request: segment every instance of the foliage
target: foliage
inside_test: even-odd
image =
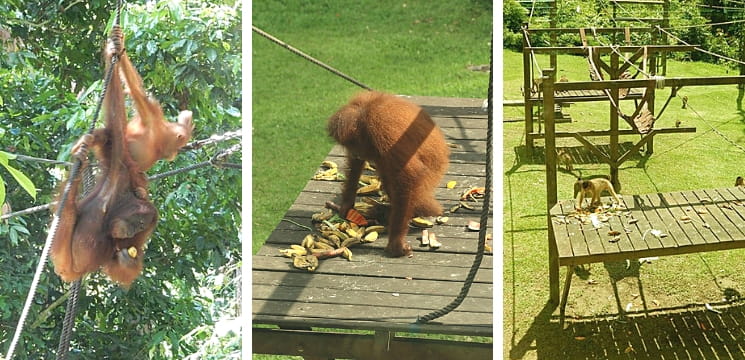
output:
[[[668,31],[686,43],[699,46],[715,53],[738,59],[745,58],[743,54],[743,32],[745,24],[737,22],[719,25],[705,25],[709,23],[717,23],[735,21],[745,19],[745,8],[741,2],[728,3],[717,0],[698,0],[694,1],[672,0],[670,6]],[[567,28],[592,28],[618,26],[649,27],[654,25],[644,21],[645,18],[662,18],[664,14],[661,6],[646,6],[628,3],[614,5],[610,2],[603,0],[584,1],[580,0],[565,0],[557,3],[556,26]],[[504,1],[505,15],[505,25],[510,24],[509,31],[505,31],[504,48],[520,50],[522,46],[515,34],[517,30],[512,27],[518,16],[513,1]],[[703,52],[696,51],[685,53],[671,53],[670,57],[688,60],[701,60],[709,62],[720,63],[735,67],[733,62]],[[578,34],[563,34],[558,37],[557,46],[577,46],[581,43]],[[531,27],[548,27],[548,13],[536,11],[530,22]],[[651,44],[652,40],[649,34],[635,34],[631,38],[633,44]],[[548,35],[542,34],[531,37],[532,44],[545,45],[549,44]],[[656,35],[672,44],[679,43],[674,38],[658,31]],[[629,22],[614,22],[613,15],[617,17],[635,18],[639,20]],[[600,36],[598,41],[602,44],[614,43],[609,36]],[[506,13],[509,7],[511,16]],[[530,11],[524,7],[522,11]]]
[[[147,248],[144,273],[128,291],[114,285],[100,274],[92,274],[83,284],[70,359],[185,358],[190,355],[229,356],[238,350],[239,331],[224,332],[215,325],[239,314],[236,295],[240,286],[240,185],[240,171],[207,167],[151,182],[151,197],[161,217]],[[88,129],[101,89],[102,68],[100,53],[114,1],[92,1],[58,5],[13,1],[0,4],[0,124],[3,151],[42,158],[68,160],[71,144]],[[193,109],[196,123],[194,140],[240,128],[240,39],[240,5],[232,1],[204,2],[169,0],[145,5],[129,4],[122,15],[128,54],[144,78],[144,85],[162,104],[167,117],[174,117],[178,109]],[[11,338],[46,235],[50,214],[46,212],[16,217],[0,223],[0,235],[12,234],[13,239],[0,243],[0,347],[4,354]],[[53,357],[61,330],[64,306],[49,307],[66,292],[66,287],[48,265],[15,357],[25,359]],[[39,189],[34,203],[17,182],[8,183],[7,200],[16,211],[52,201],[65,169],[35,162],[15,160],[13,165]],[[231,145],[224,143],[182,153],[173,163],[160,162],[149,173],[154,174],[204,161]],[[228,161],[240,163],[240,152],[229,157]],[[49,309],[47,318],[34,315]]]

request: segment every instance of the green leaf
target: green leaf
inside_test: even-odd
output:
[[[36,189],[33,183],[26,175],[22,173],[18,170],[7,164],[7,160],[3,165],[11,174],[15,179],[28,194],[35,200],[36,198]]]

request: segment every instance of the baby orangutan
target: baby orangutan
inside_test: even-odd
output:
[[[600,198],[602,191],[608,191],[615,201],[615,203],[622,203],[614,190],[612,183],[608,180],[604,178],[597,178],[586,180],[578,178],[574,185],[574,193],[575,199],[579,193],[579,197],[576,206],[577,211],[582,209],[582,204],[587,193],[591,193],[591,205],[593,206],[601,203]]]
[[[187,142],[190,138],[194,127],[192,120],[192,112],[188,110],[181,111],[176,122],[166,121],[161,107],[157,100],[147,96],[143,88],[142,81],[137,71],[130,61],[126,53],[122,50],[119,61],[119,69],[133,102],[136,112],[127,125],[126,134],[126,141],[130,154],[141,172],[151,168],[155,162],[161,159],[173,160],[179,151]],[[120,37],[122,45],[124,40],[120,29],[115,29],[115,36]]]
[[[365,160],[375,164],[383,188],[389,197],[391,206],[388,223],[389,237],[386,252],[395,257],[410,255],[413,251],[405,239],[408,229],[408,222],[415,216],[433,216],[442,214],[442,208],[434,196],[434,190],[448,167],[449,150],[441,131],[432,120],[419,106],[389,94],[372,91],[358,94],[328,120],[328,134],[346,148],[349,168],[342,193],[341,214],[346,214],[354,205],[358,183]]]

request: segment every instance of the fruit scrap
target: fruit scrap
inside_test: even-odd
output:
[[[357,225],[364,226],[368,225],[368,221],[356,210],[355,209],[350,209],[347,213],[346,215],[346,219],[352,222]]]
[[[480,222],[472,221],[474,220],[469,220],[467,226],[468,230],[473,231],[479,231],[480,229]]]
[[[329,220],[333,215],[334,214],[332,210],[328,209],[325,209],[320,212],[312,215],[312,220],[315,222],[321,222],[325,220]]]
[[[454,213],[459,209],[461,208],[461,204],[459,202],[459,204],[452,206],[449,210],[450,213]]]
[[[470,189],[469,189],[462,193],[460,200],[470,200],[468,199],[474,200],[478,198],[483,198],[485,195],[485,188],[483,187],[474,187]]]
[[[357,190],[357,194],[364,195],[372,194],[376,193],[381,190],[381,183],[378,181],[373,179],[373,181],[369,184],[358,189]]]
[[[295,256],[293,259],[293,266],[299,269],[303,269],[307,270],[311,272],[317,268],[319,264],[318,257],[312,254],[313,255],[309,255]]]
[[[435,233],[433,232],[429,234],[429,244],[430,248],[435,249],[437,249],[441,247],[442,245],[437,239]]]
[[[420,217],[416,217],[411,220],[411,224],[416,227],[423,228],[429,228],[434,226],[434,224],[430,221]]]
[[[472,206],[462,201],[459,202],[459,207],[465,208],[469,210],[474,210],[476,209]],[[455,211],[450,211],[453,212]]]
[[[435,220],[435,223],[439,225],[440,225],[444,224],[448,222],[449,218],[445,216],[437,216]]]
[[[138,251],[136,247],[132,246],[127,249],[127,252],[130,257],[134,259],[135,258],[137,257]]]
[[[446,185],[446,188],[451,189],[452,189],[456,186],[457,182],[453,180],[452,181],[448,181]]]
[[[321,163],[321,166],[327,168],[338,168],[338,164],[333,161],[326,160]]]
[[[329,169],[319,171],[313,176],[313,180],[337,180],[338,168],[327,168]]]
[[[425,247],[425,246],[429,246],[429,234],[428,230],[424,229],[426,230],[422,230],[421,242],[420,246]]]
[[[368,233],[362,238],[363,242],[374,242],[379,237],[378,232],[374,231]]]

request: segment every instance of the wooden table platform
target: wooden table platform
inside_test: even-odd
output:
[[[562,200],[551,209],[552,227],[550,234],[555,245],[556,257],[550,261],[554,267],[567,266],[567,275],[560,305],[562,322],[574,266],[588,263],[713,251],[740,248],[745,248],[745,188],[734,187],[718,189],[705,189],[641,195],[625,195],[621,196],[626,209],[618,212],[597,228],[590,223],[584,224],[577,219],[568,215],[574,212],[575,200]],[[552,298],[558,297],[559,284],[554,282],[551,286]],[[613,241],[609,231],[619,231],[620,239]],[[603,198],[605,204],[610,203],[610,198]],[[654,230],[659,230],[662,235],[656,236]]]
[[[337,258],[322,260],[315,273],[293,268],[290,259],[281,256],[278,250],[300,242],[309,231],[289,222],[281,222],[253,258],[252,290],[253,352],[304,356],[308,358],[435,359],[491,359],[493,330],[493,263],[491,254],[486,254],[468,296],[459,308],[440,318],[425,324],[416,324],[417,317],[441,308],[451,302],[459,292],[474,259],[479,233],[466,230],[467,220],[479,220],[481,203],[475,203],[477,211],[462,209],[450,215],[449,223],[432,228],[444,246],[434,252],[420,246],[416,238],[422,232],[412,229],[407,237],[415,252],[413,258],[389,258],[382,252],[388,240],[386,234],[373,243],[353,246],[353,261]],[[458,149],[451,149],[450,166],[435,195],[446,210],[457,203],[461,192],[473,186],[484,186],[487,119],[481,107],[483,99],[409,98],[424,107],[444,132],[447,142],[458,144]],[[317,181],[311,180],[285,215],[286,219],[311,227],[311,215],[323,209],[324,203],[329,200],[339,202],[342,183],[337,181]],[[457,337],[452,340],[437,340],[412,334],[441,334],[486,337],[474,343],[471,338]],[[338,163],[342,169],[347,169],[343,147],[334,146],[327,158]],[[455,189],[448,189],[443,185],[450,180],[458,181]],[[257,327],[258,324],[280,326],[276,328]],[[351,332],[339,329],[364,331]]]

